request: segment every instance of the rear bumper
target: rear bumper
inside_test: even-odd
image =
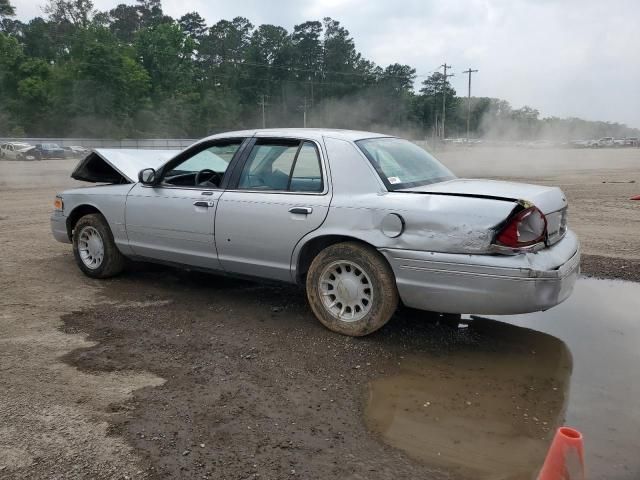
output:
[[[66,224],[66,218],[61,212],[55,211],[51,216],[50,220],[51,224],[51,230],[54,238],[58,241],[64,243],[71,243],[68,234]]]
[[[571,293],[579,273],[580,255],[580,246],[575,234],[569,230],[565,237],[553,246],[535,253],[526,253],[513,256],[493,255],[471,255],[388,249],[381,250],[389,262],[395,274],[400,297],[405,305],[413,308],[448,313],[488,314],[492,315],[525,313],[549,309],[565,300]]]

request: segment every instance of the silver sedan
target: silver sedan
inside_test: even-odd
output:
[[[126,259],[153,261],[235,275],[272,279],[304,285],[312,312],[328,328],[347,335],[365,335],[378,329],[390,319],[400,302],[409,307],[448,314],[514,314],[549,309],[569,297],[579,271],[580,243],[566,225],[567,200],[559,188],[488,180],[459,179],[423,149],[406,140],[375,133],[317,129],[284,129],[233,132],[207,137],[181,152],[149,150],[95,150],[78,164],[71,177],[99,185],[65,191],[57,196],[51,222],[54,238],[72,244],[77,266],[90,277],[107,278],[122,272]]]

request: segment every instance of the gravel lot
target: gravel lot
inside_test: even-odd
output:
[[[265,285],[147,265],[136,265],[119,278],[99,282],[83,276],[74,264],[70,246],[54,242],[49,233],[48,217],[55,192],[78,183],[68,178],[74,161],[0,162],[0,474],[4,478],[467,478],[470,474],[463,457],[442,461],[417,456],[398,443],[382,441],[376,432],[377,418],[367,397],[387,378],[426,361],[434,382],[446,382],[446,391],[474,414],[461,414],[459,408],[443,409],[442,417],[463,418],[472,432],[475,421],[503,417],[517,406],[533,410],[546,404],[546,423],[509,424],[519,439],[530,443],[532,454],[518,463],[533,468],[541,461],[554,426],[561,423],[571,359],[560,345],[553,344],[555,366],[492,376],[492,365],[529,355],[530,341],[549,346],[549,336],[531,337],[524,328],[478,323],[457,331],[414,312],[401,311],[382,331],[361,340],[341,337],[324,330],[307,309],[302,292],[290,286]],[[459,175],[514,179],[561,186],[570,198],[570,225],[583,241],[585,275],[640,280],[640,202],[628,202],[629,196],[640,193],[640,150],[477,150],[443,151],[439,157]],[[465,368],[483,362],[487,383],[499,379],[499,393],[482,391]],[[529,386],[554,385],[555,396],[531,395]],[[504,478],[526,478],[533,472],[514,469]],[[516,435],[509,428],[502,433],[507,441]],[[499,397],[493,405],[489,394]]]

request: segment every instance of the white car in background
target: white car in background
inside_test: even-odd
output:
[[[0,158],[5,159],[16,160],[20,160],[35,159],[26,153],[34,147],[28,143],[18,142],[9,142],[4,144],[0,145]]]
[[[613,147],[615,144],[613,137],[603,137],[598,140],[597,141],[595,146],[598,147],[605,148],[609,147]]]

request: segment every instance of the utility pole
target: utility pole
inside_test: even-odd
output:
[[[308,106],[307,102],[307,98],[305,95],[303,110],[303,128],[306,128],[307,120],[307,106]]]
[[[468,71],[463,71],[464,74],[468,74],[468,100],[467,105],[468,109],[467,114],[467,136],[466,134],[467,141],[467,145],[469,141],[470,131],[470,118],[471,106],[470,102],[471,90],[471,74],[474,73],[478,72],[478,70],[473,70],[469,67]]]
[[[309,79],[310,91],[310,106],[312,110],[314,107],[314,89],[313,78],[310,74],[308,78]]]
[[[451,65],[447,65],[446,62],[440,66],[444,68],[443,81],[443,86],[442,90],[443,98],[443,107],[441,124],[442,126],[442,139],[444,142],[445,136],[445,129],[446,107],[446,88],[447,82],[448,77],[454,76],[454,74],[447,75],[447,69],[452,67]]]
[[[261,97],[261,101],[257,103],[260,107],[261,105],[262,117],[262,129],[266,128],[266,124],[265,107],[269,105],[266,101],[266,97],[267,96],[263,95]]]

